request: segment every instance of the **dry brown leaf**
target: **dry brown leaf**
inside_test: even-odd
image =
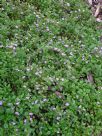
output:
[[[91,0],[87,0],[87,3],[90,5],[92,13],[95,17],[97,22],[102,22],[102,0],[96,0],[98,1]]]
[[[95,12],[95,15],[93,16],[97,17],[99,15],[101,7],[100,3],[98,3],[97,8]]]
[[[92,4],[92,0],[88,0],[88,2],[91,6]]]

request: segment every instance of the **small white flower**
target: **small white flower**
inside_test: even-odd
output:
[[[31,92],[31,89],[28,88],[28,92]]]
[[[42,71],[40,69],[39,74],[42,74]]]
[[[60,79],[63,81],[64,81],[64,78]]]
[[[23,14],[23,12],[20,13]]]
[[[53,42],[51,39],[48,43],[48,45],[52,44]]]
[[[18,117],[19,113],[20,112],[15,112],[15,116],[16,114]]]
[[[38,100],[37,100],[33,103],[37,104],[38,102]]]
[[[45,65],[47,62],[48,61],[44,61]]]
[[[62,96],[60,95],[57,97],[62,98]]]
[[[30,116],[34,115],[32,114],[34,113],[29,113]]]
[[[30,68],[25,69],[27,70],[28,73],[30,70]]]
[[[14,125],[17,123],[13,122],[11,123]]]
[[[26,40],[28,40],[28,37],[25,37]]]
[[[56,51],[60,51],[60,49],[56,48],[53,49]]]
[[[38,100],[37,100],[33,102],[32,101],[32,105],[39,103],[38,102]]]
[[[55,39],[57,37],[55,36],[52,38]]]
[[[98,22],[102,22],[102,20],[99,18],[97,18],[96,21]]]
[[[49,31],[49,28],[47,26],[46,30]]]
[[[33,120],[31,117],[30,119],[31,123]]]
[[[57,81],[59,81],[59,78],[56,78]]]
[[[39,90],[41,88],[37,87],[36,86],[36,90]]]
[[[80,44],[82,41],[79,41]]]
[[[15,28],[18,28],[18,26],[15,26]]]
[[[66,4],[69,8],[70,4],[70,3],[66,3]]]
[[[73,56],[73,54],[74,53],[70,52],[70,55]]]
[[[44,97],[43,102],[46,102],[48,100],[45,98]]]
[[[57,131],[58,134],[61,132]]]
[[[16,105],[19,105],[20,102],[16,102]]]
[[[40,18],[39,15],[36,15],[37,18]]]
[[[38,26],[39,28],[39,24],[35,24],[37,28]]]
[[[5,8],[1,8],[3,12],[4,9]]]
[[[67,103],[65,103],[65,106],[69,106],[70,105],[67,101]]]
[[[78,9],[79,12],[82,10]]]
[[[21,71],[19,69],[15,69],[17,71]]]
[[[82,60],[84,61],[85,60],[85,56],[82,56]]]
[[[63,17],[62,20],[65,20]]]
[[[53,78],[51,77],[49,77],[49,79],[52,83],[53,82]]]
[[[97,102],[98,105],[100,105],[100,102]]]
[[[94,50],[98,50],[98,47],[95,47]]]
[[[68,48],[69,46],[68,45],[64,45],[64,47]]]
[[[35,75],[39,76],[39,72],[36,72]]]
[[[86,61],[86,64],[90,62],[88,61]]]
[[[85,47],[85,45],[83,44],[81,44],[81,47]]]
[[[52,110],[56,110],[56,108],[52,106],[51,109]]]
[[[66,56],[66,54],[65,53],[61,53],[62,56]]]
[[[23,85],[24,88],[26,88],[26,85]]]
[[[68,64],[66,63],[68,62],[64,62],[64,65]]]
[[[83,107],[81,105],[77,108],[81,109]]]
[[[60,117],[55,118],[58,120],[60,120]]]
[[[28,96],[26,98],[28,101],[30,97]]]
[[[17,43],[12,44],[16,47],[18,46]]]

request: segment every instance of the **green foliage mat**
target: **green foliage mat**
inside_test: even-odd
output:
[[[102,30],[96,28],[101,26],[101,24],[97,24],[91,14],[86,4],[81,0],[21,0],[23,1],[17,0],[16,1],[10,0],[1,0],[0,9],[0,74],[0,136],[71,136],[98,136],[102,130],[102,46],[99,39]]]

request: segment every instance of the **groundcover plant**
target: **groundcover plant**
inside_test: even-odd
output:
[[[0,136],[71,136],[100,136],[102,129],[102,43],[100,40],[102,29],[102,24],[96,22],[89,9],[88,5],[82,0],[7,0],[1,0],[0,5]]]

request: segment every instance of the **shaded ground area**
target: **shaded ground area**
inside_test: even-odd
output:
[[[98,22],[102,22],[102,0],[87,0],[88,3],[94,16],[96,17],[96,21]]]

